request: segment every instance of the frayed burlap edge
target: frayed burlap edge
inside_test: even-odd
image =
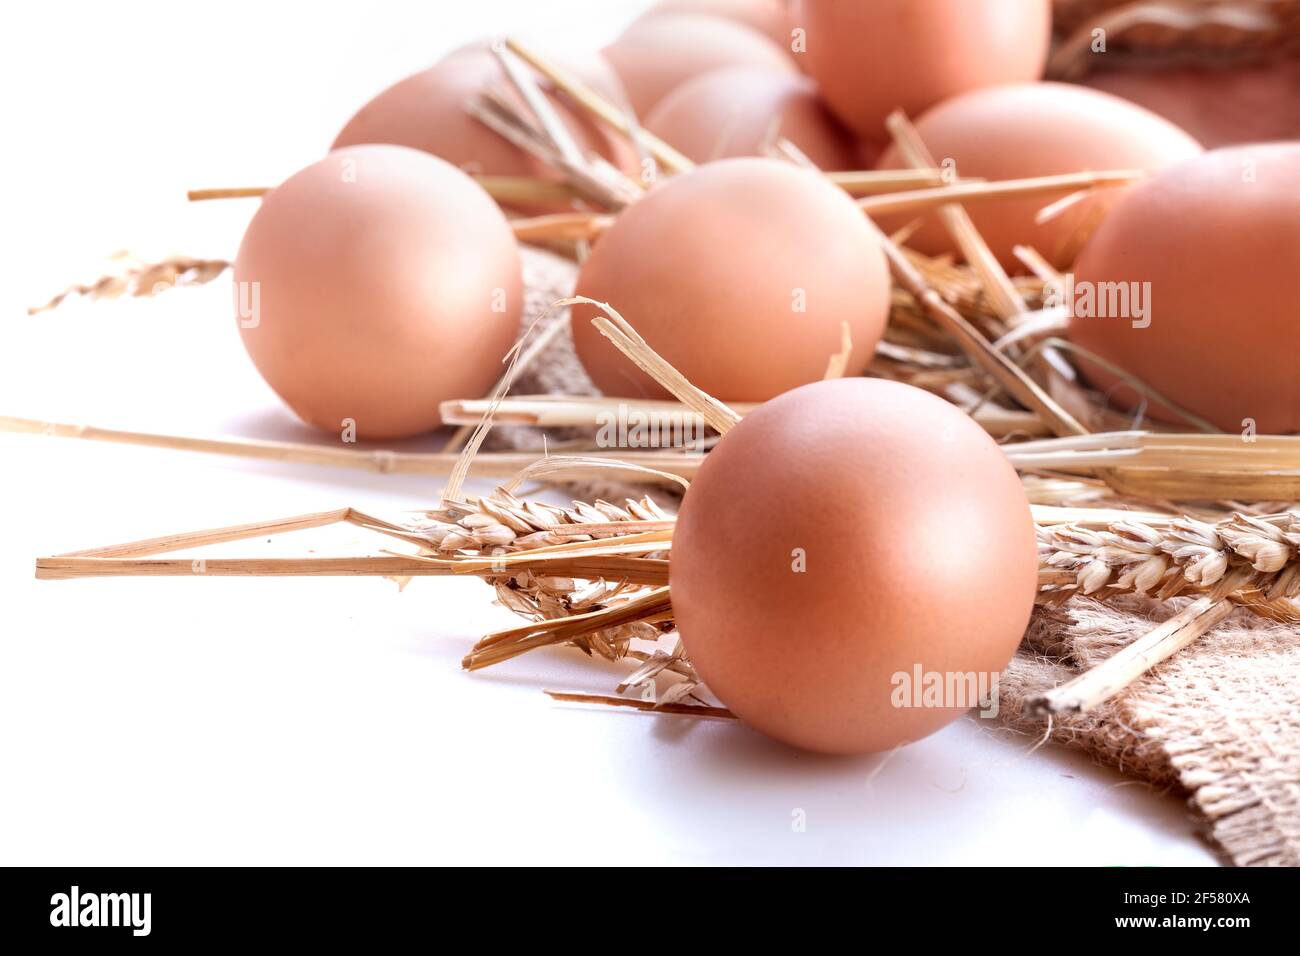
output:
[[[1207,635],[1156,668],[1117,697],[1086,715],[1057,715],[1051,719],[1051,739],[1082,749],[1138,779],[1184,792],[1205,821],[1210,836],[1230,861],[1240,865],[1300,865],[1300,642],[1295,631],[1239,610]],[[1002,680],[1002,710],[1006,724],[1027,734],[1047,734],[1048,720],[1025,712],[1023,700],[1074,676],[1105,658],[1179,610],[1180,601],[1163,604],[1140,598],[1124,598],[1105,604],[1080,597],[1063,609],[1037,612],[1020,651]]]

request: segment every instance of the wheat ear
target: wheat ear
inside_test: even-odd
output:
[[[1058,604],[1078,594],[1101,598],[1130,593],[1149,595],[1165,600],[1186,592],[1207,592],[1217,599],[1231,596],[1269,616],[1298,613],[1288,603],[1300,593],[1300,514],[1289,512],[1259,517],[1236,513],[1214,524],[1188,517],[1175,518],[1164,528],[1126,520],[1111,524],[1107,530],[1093,530],[1074,525],[1039,527],[1041,603]]]

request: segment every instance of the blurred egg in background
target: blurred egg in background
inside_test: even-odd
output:
[[[865,141],[886,142],[885,118],[897,108],[915,116],[935,104],[962,93],[999,84],[1033,81],[1041,76],[1050,40],[1051,0],[873,0],[859,3],[842,0],[796,0],[791,11],[795,30],[802,30],[806,51],[798,56],[803,67],[816,81],[824,99],[838,116]]]
[[[765,35],[781,48],[788,48],[791,40],[791,18],[788,0],[658,0],[633,23],[664,14],[683,13],[711,15],[743,24]]]
[[[698,163],[726,157],[772,155],[777,138],[787,139],[818,168],[829,171],[857,168],[857,147],[851,135],[819,101],[814,83],[807,77],[747,68],[728,68],[708,72],[685,82],[661,101],[646,119],[645,127]]]
[[[621,79],[629,102],[638,117],[644,118],[670,92],[688,79],[721,67],[747,67],[791,75],[797,73],[797,67],[784,48],[753,28],[732,20],[692,13],[664,13],[636,21],[602,51]]]
[[[1002,180],[1084,171],[1123,170],[1154,171],[1202,152],[1199,144],[1174,124],[1144,109],[1113,96],[1077,86],[1057,82],[998,86],[966,93],[935,106],[916,120],[916,129],[938,164],[950,163],[955,176]],[[1013,272],[1025,271],[1013,251],[1016,245],[1032,246],[1058,268],[1068,266],[1089,234],[1123,195],[1124,187],[1100,188],[1043,223],[1036,222],[1039,211],[1051,201],[1038,196],[1016,197],[970,203],[966,208],[978,230],[1006,270]],[[930,214],[908,243],[929,256],[956,252],[956,245],[936,214]],[[891,145],[880,160],[880,169],[905,167],[899,148]],[[882,223],[887,229],[901,228],[909,217],[897,217]]]
[[[407,146],[436,155],[472,174],[531,176],[554,182],[564,179],[558,170],[513,143],[472,114],[468,108],[476,97],[495,90],[515,104],[521,103],[486,40],[460,48],[426,70],[401,80],[366,103],[336,136],[331,148],[363,144],[384,143]],[[625,138],[597,123],[558,93],[547,97],[580,150],[596,154],[625,171],[636,171],[636,152]],[[600,55],[591,50],[558,61],[611,102],[622,102],[619,79]]]
[[[1068,338],[1222,431],[1282,434],[1300,430],[1300,141],[1224,148],[1179,163],[1131,189],[1084,248],[1071,277],[1076,289]],[[1082,372],[1115,409],[1140,410],[1159,420],[1189,428],[1197,425],[1110,369],[1082,359]]]

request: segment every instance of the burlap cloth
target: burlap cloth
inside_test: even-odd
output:
[[[1183,794],[1205,822],[1208,836],[1228,861],[1240,865],[1300,865],[1300,638],[1295,629],[1272,624],[1242,610],[1152,671],[1110,702],[1087,714],[1042,718],[1025,713],[1024,700],[1064,681],[1105,658],[1179,609],[1180,601],[1163,604],[1135,597],[1103,603],[1080,597],[1062,609],[1037,611],[1017,654],[1002,677],[999,720],[1011,730],[1079,748],[1136,779]],[[564,333],[516,383],[514,394],[596,394],[573,352],[571,340]],[[566,260],[527,248],[525,321],[540,314],[555,300],[571,293],[575,268]],[[541,436],[534,429],[502,428],[489,437],[489,446],[541,449]],[[576,497],[618,500],[645,492],[632,486],[586,484],[572,489]],[[655,489],[656,501],[674,507],[671,491]],[[568,314],[558,314],[547,321],[568,322]],[[550,441],[571,437],[551,432]]]

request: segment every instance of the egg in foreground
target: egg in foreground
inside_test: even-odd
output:
[[[998,447],[973,420],[938,397],[910,386],[882,380],[854,378],[815,383],[792,391],[754,410],[713,448],[685,496],[674,530],[670,574],[674,612],[685,650],[708,687],[740,718],[767,735],[795,746],[828,753],[878,752],[922,738],[982,703],[963,692],[943,695],[929,707],[913,693],[917,675],[989,686],[1012,656],[1028,623],[1037,587],[1038,563],[1034,522],[1018,476]]]
[[[516,337],[522,300],[522,265],[513,232],[497,205],[470,177],[437,157],[405,147],[373,145],[341,149],[300,171],[266,195],[247,229],[234,262],[236,316],[244,345],[263,378],[301,419],[326,431],[373,439],[401,438],[422,433],[440,426],[439,403],[452,398],[485,395],[502,372],[501,359]]]

